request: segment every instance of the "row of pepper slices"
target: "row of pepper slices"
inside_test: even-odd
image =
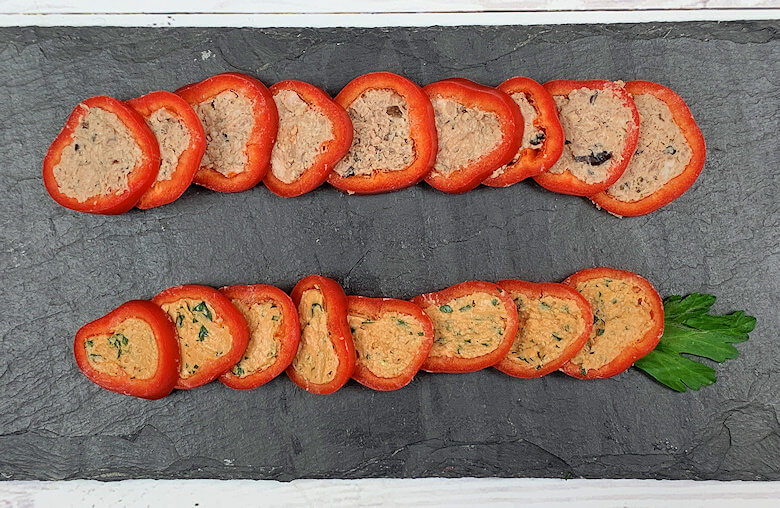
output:
[[[233,389],[252,389],[269,382],[285,370],[292,381],[309,392],[328,395],[345,385],[350,378],[374,390],[395,390],[408,384],[419,370],[441,373],[473,372],[492,366],[509,375],[521,378],[540,377],[557,370],[580,379],[608,378],[624,371],[656,346],[665,329],[662,299],[647,280],[632,272],[606,267],[583,269],[560,283],[534,283],[518,280],[463,282],[437,292],[420,295],[410,300],[348,296],[336,281],[320,275],[309,275],[298,282],[289,296],[277,287],[262,284],[229,286],[217,290],[203,285],[187,285],[168,288],[150,300],[135,300],[125,303],[108,314],[82,327],[75,336],[74,351],[77,365],[89,379],[108,390],[149,399],[167,396],[174,389],[192,389],[217,379]],[[454,300],[478,294],[489,299],[505,324],[496,347],[476,357],[434,347],[444,329],[454,334],[469,329],[472,323],[458,325],[429,318],[428,312],[439,310],[452,317]],[[389,315],[420,326],[418,347],[405,361],[399,373],[389,378],[371,370],[368,358],[382,344],[356,346],[347,316],[374,321]],[[132,341],[116,331],[129,319],[141,319],[152,329],[158,359],[152,375],[139,380],[123,368],[105,369],[92,362],[87,346],[104,339],[117,348],[118,363],[123,345],[133,347]],[[613,351],[600,366],[586,368],[575,356],[581,351],[603,353],[605,344],[594,344],[609,326],[603,303],[582,292],[583,285],[614,282],[624,285],[621,298],[620,329],[626,328],[642,307],[650,315],[650,326],[638,327],[624,343],[605,345]],[[185,371],[180,348],[211,347],[202,336],[183,337],[182,318],[162,309],[183,300],[201,302],[194,308],[227,329],[231,340],[229,351],[196,365],[195,371]],[[559,316],[534,317],[515,304],[519,295],[540,308],[550,308],[544,298],[566,301],[564,310],[580,320],[581,331],[532,363],[523,357],[518,346],[532,344],[542,335],[555,337],[556,326],[564,327]],[[262,341],[263,330],[251,328],[239,304],[245,308],[270,303],[280,310],[281,317],[273,338],[273,363],[250,373],[237,367],[247,354],[267,354],[249,341]],[[296,365],[296,355],[300,355],[306,340],[309,348],[332,349],[338,360],[330,381],[314,382]],[[313,289],[321,292],[327,340],[306,329],[309,317],[300,306],[303,293]]]
[[[183,87],[174,93],[158,91],[124,102],[103,95],[84,100],[73,112],[46,155],[43,172],[44,184],[55,201],[68,208],[89,213],[121,214],[135,206],[145,209],[173,202],[193,183],[221,192],[239,192],[253,187],[262,181],[273,193],[286,197],[300,196],[327,182],[347,193],[370,194],[392,191],[415,185],[424,179],[432,186],[447,193],[461,193],[481,185],[505,187],[532,176],[541,186],[556,192],[589,197],[594,203],[619,216],[644,215],[676,199],[692,185],[704,165],[704,140],[685,102],[671,89],[649,81],[631,81],[622,86],[607,80],[555,80],[542,85],[527,77],[514,77],[493,88],[460,78],[446,79],[421,88],[407,78],[388,72],[376,72],[356,77],[334,99],[316,86],[299,81],[282,81],[267,89],[259,80],[239,73],[225,73]],[[72,141],[73,133],[89,107],[99,107],[115,114],[128,127],[143,154],[142,160],[128,176],[128,189],[120,194],[110,193],[80,201],[59,191],[53,170]],[[565,140],[553,95],[565,95],[582,87],[614,93],[631,112],[632,120],[621,155],[611,160],[603,181],[586,183],[567,171],[555,174],[547,172],[561,156]],[[389,89],[400,95],[408,105],[410,136],[416,157],[405,169],[391,171],[376,170],[370,175],[341,176],[332,169],[349,152],[353,139],[353,126],[345,109],[370,89]],[[636,201],[621,201],[604,192],[624,173],[638,142],[639,119],[631,94],[651,94],[666,103],[694,153],[683,172],[650,195]],[[286,184],[269,171],[271,154],[277,136],[278,114],[272,95],[286,89],[294,92],[330,119],[334,137],[324,143],[313,163],[295,180]],[[436,124],[430,97],[450,98],[466,106],[496,114],[501,128],[502,140],[492,151],[448,174],[432,171],[438,153]],[[255,121],[245,149],[248,158],[242,171],[226,175],[201,162],[208,140],[194,107],[229,89],[252,100]],[[171,180],[155,181],[160,164],[158,142],[144,120],[163,107],[180,119],[190,132],[190,144],[181,156]],[[521,147],[524,122],[519,107],[509,95],[522,92],[536,111],[534,126],[545,134],[536,146]],[[501,167],[503,172],[493,175]]]

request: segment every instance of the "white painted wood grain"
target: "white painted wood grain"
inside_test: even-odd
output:
[[[201,508],[232,506],[469,506],[540,506],[594,508],[620,506],[643,507],[672,506],[720,508],[777,506],[780,501],[780,482],[743,482],[626,480],[484,479],[465,478],[461,479],[381,479],[349,480],[300,480],[289,482],[238,480],[225,481],[209,480],[131,480],[105,483],[81,480],[62,482],[0,482],[0,507],[55,506],[59,508],[90,506],[150,506],[154,507],[197,506]]]
[[[572,11],[494,12],[459,13],[385,13],[363,14],[34,14],[0,14],[0,26],[106,26],[139,27],[309,27],[315,28],[334,27],[447,26],[475,25],[593,24],[661,22],[672,21],[775,20],[780,18],[780,9],[699,9],[693,10]]]
[[[780,7],[780,0],[329,0],[276,0],[272,1],[250,0],[108,0],[0,0],[0,13],[9,14],[70,13],[253,13],[264,14],[301,13],[370,13],[513,11],[620,10],[677,9],[766,8]]]

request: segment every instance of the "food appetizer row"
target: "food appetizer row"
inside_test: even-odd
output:
[[[667,87],[647,81],[616,82],[555,80],[541,85],[529,78],[514,77],[493,88],[457,77],[420,87],[407,78],[388,72],[374,72],[355,78],[333,99],[316,86],[298,81],[284,81],[267,88],[257,79],[238,73],[223,73],[172,92],[157,91],[126,102],[103,96],[86,99],[77,106],[45,156],[43,173],[45,186],[55,201],[68,208],[89,213],[120,214],[134,207],[151,208],[175,201],[192,182],[220,192],[239,192],[263,182],[272,192],[285,197],[301,196],[326,182],[347,193],[368,194],[395,191],[424,181],[446,193],[462,193],[481,185],[506,187],[530,177],[550,191],[588,197],[599,207],[619,216],[643,215],[670,203],[691,186],[704,166],[705,146],[702,135],[683,99]]]
[[[191,389],[218,379],[230,388],[254,389],[286,371],[291,380],[309,392],[327,395],[339,389],[351,378],[374,390],[395,390],[408,384],[419,370],[441,373],[470,373],[490,366],[517,378],[540,377],[557,370],[580,379],[607,378],[624,371],[655,348],[664,330],[664,308],[659,295],[647,280],[631,272],[609,268],[589,268],[576,273],[560,283],[534,283],[518,280],[464,282],[436,292],[419,295],[410,301],[346,295],[340,285],[327,277],[312,274],[298,282],[289,296],[276,287],[260,284],[216,289],[195,284],[166,289],[149,301],[132,300],[78,330],[74,345],[76,363],[88,378],[106,389],[153,400],[167,395],[174,389]]]

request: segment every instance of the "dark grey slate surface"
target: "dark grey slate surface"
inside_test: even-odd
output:
[[[336,477],[505,476],[780,479],[779,366],[778,96],[780,50],[776,22],[629,25],[316,30],[51,28],[0,28],[0,270],[4,295],[0,323],[0,477],[7,479],[171,477],[262,478]],[[41,159],[71,108],[83,97],[103,93],[126,99],[155,89],[171,89],[228,69],[254,74],[267,83],[294,78],[310,81],[334,93],[355,75],[381,68],[401,72],[422,84],[455,75],[494,85],[511,75],[529,75],[541,81],[557,78],[645,78],[670,85],[687,100],[706,137],[710,154],[703,174],[692,190],[668,208],[643,218],[619,220],[596,209],[583,199],[551,194],[530,183],[450,197],[423,186],[377,197],[348,197],[326,187],[298,199],[284,200],[261,188],[230,196],[192,188],[178,202],[160,209],[114,217],[87,216],[62,209],[47,197],[40,176]],[[149,297],[167,286],[189,282],[215,284],[266,282],[289,290],[300,276],[317,271],[338,278],[350,293],[407,297],[469,278],[558,280],[582,267],[610,264],[642,273],[665,295],[703,291],[718,295],[717,311],[744,309],[758,317],[758,326],[736,360],[718,367],[719,382],[696,393],[676,394],[634,370],[609,380],[580,383],[557,373],[538,380],[518,381],[491,370],[465,375],[420,375],[408,388],[392,393],[376,393],[352,383],[333,396],[308,395],[283,377],[253,392],[232,391],[217,383],[151,403],[117,395],[90,384],[75,368],[70,346],[75,329],[130,298]]]

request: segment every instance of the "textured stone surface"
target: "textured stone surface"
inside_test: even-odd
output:
[[[0,476],[15,479],[167,477],[264,478],[414,476],[508,476],[780,479],[778,306],[780,302],[778,183],[778,26],[776,22],[624,25],[389,29],[0,29],[0,161],[0,267],[4,290],[0,328]],[[398,71],[421,83],[456,75],[493,85],[512,75],[529,75],[541,81],[557,78],[644,78],[670,85],[687,100],[704,133],[710,150],[704,173],[692,189],[670,207],[643,218],[619,220],[574,197],[551,194],[531,183],[448,196],[423,186],[373,197],[345,196],[327,186],[298,199],[280,199],[261,187],[231,196],[193,188],[172,206],[115,217],[90,216],[63,210],[47,197],[39,173],[44,152],[73,106],[83,97],[103,93],[126,99],[155,89],[171,89],[225,70],[248,72],[268,83],[292,78],[310,81],[334,93],[355,75],[379,69]],[[282,377],[255,391],[235,392],[217,383],[151,403],[117,395],[90,384],[75,367],[70,347],[75,329],[130,298],[149,297],[167,286],[188,282],[214,284],[266,282],[289,290],[299,277],[316,271],[340,279],[348,293],[408,297],[470,278],[559,280],[578,268],[609,264],[643,273],[664,295],[704,291],[718,295],[717,311],[744,309],[758,317],[758,326],[738,359],[718,367],[717,385],[678,395],[634,370],[605,381],[578,382],[557,373],[538,380],[519,381],[492,370],[465,375],[420,375],[407,389],[380,394],[351,383],[332,397],[309,395]]]

